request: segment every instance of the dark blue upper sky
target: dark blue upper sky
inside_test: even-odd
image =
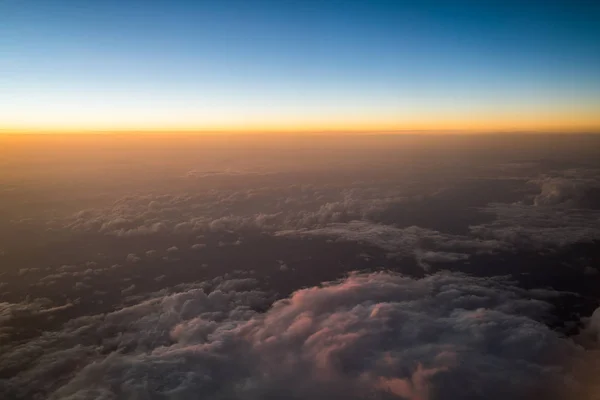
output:
[[[116,1],[0,0],[0,105],[0,124],[11,126],[41,125],[56,126],[192,126],[329,125],[345,120],[362,126],[369,122],[426,126],[433,119],[460,124],[468,119],[538,119],[561,110],[585,119],[600,103],[600,1],[359,1],[355,0],[253,1]]]

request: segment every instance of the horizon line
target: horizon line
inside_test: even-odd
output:
[[[42,129],[22,129],[0,128],[0,136],[36,136],[67,135],[170,135],[193,136],[244,136],[299,135],[314,136],[327,135],[355,135],[359,136],[370,135],[480,135],[507,134],[550,134],[554,135],[569,134],[600,134],[600,127],[589,129],[564,129],[559,128],[549,129],[488,129],[490,130],[472,128],[460,129],[349,129],[316,129],[306,130],[284,129],[165,129]]]

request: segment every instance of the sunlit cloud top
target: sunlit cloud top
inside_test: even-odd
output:
[[[344,130],[458,129],[595,130],[600,125],[600,3],[589,1],[453,1],[134,1],[0,0],[0,129],[47,130]]]

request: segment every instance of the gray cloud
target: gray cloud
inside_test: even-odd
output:
[[[275,233],[281,236],[323,236],[373,245],[387,251],[392,255],[413,257],[424,267],[429,263],[455,261],[468,258],[469,254],[447,251],[451,249],[466,251],[487,252],[502,249],[503,245],[500,241],[493,239],[485,240],[458,235],[446,234],[433,230],[412,226],[403,228],[364,221],[352,221],[348,223],[332,223],[321,228],[298,230],[285,230]]]
[[[131,253],[126,256],[126,261],[132,263],[136,263],[140,261],[142,259],[136,255],[137,254]]]
[[[122,237],[159,234],[200,234],[210,232],[228,232],[253,231],[288,237],[313,236],[368,243],[377,246],[394,255],[412,256],[426,269],[434,263],[455,261],[466,258],[468,254],[550,246],[563,246],[600,239],[600,209],[595,209],[594,203],[600,208],[600,183],[598,171],[590,169],[551,171],[552,175],[530,175],[537,164],[525,163],[524,174],[517,179],[523,182],[515,198],[523,199],[514,203],[491,203],[471,209],[452,202],[471,201],[459,190],[430,192],[427,185],[419,186],[418,195],[392,183],[367,185],[355,183],[338,186],[299,185],[263,187],[241,190],[209,191],[203,194],[126,196],[106,208],[79,212],[70,219],[62,222],[63,226],[76,231],[89,231]],[[464,212],[474,220],[465,223],[461,234],[445,232],[445,225],[435,229],[409,225],[393,220],[410,214],[411,206],[426,214],[429,206],[444,221],[443,209],[445,202],[451,203],[449,212]],[[485,190],[474,180],[462,190]],[[481,181],[488,185],[492,178]],[[415,223],[428,222],[417,218]],[[478,213],[487,216],[482,220]]]
[[[0,354],[2,354],[2,349],[5,345],[4,340],[9,341],[11,333],[14,331],[14,325],[15,320],[25,320],[37,316],[51,316],[52,313],[63,311],[73,307],[76,302],[67,301],[66,303],[57,305],[47,298],[39,298],[31,299],[27,298],[26,300],[16,303],[0,302]]]
[[[540,187],[540,193],[535,196],[533,200],[534,205],[539,206],[561,206],[571,208],[600,208],[600,180],[597,172],[590,177],[590,171],[586,174],[580,171],[567,170],[559,177],[546,177],[531,181]]]
[[[256,229],[270,231],[285,229],[296,229],[322,226],[334,222],[346,222],[353,219],[363,219],[376,214],[390,206],[406,199],[395,187],[359,188],[338,188],[334,190],[326,185],[320,188],[304,185],[294,185],[281,188],[277,186],[236,191],[209,192],[204,194],[186,195],[154,195],[126,196],[104,209],[93,209],[80,211],[65,221],[55,221],[67,228],[80,232],[89,231],[124,237],[147,235],[171,232],[178,233],[200,232],[204,230],[219,230]],[[245,212],[231,213],[238,208]]]
[[[235,177],[253,175],[268,175],[268,173],[264,172],[249,171],[245,170],[226,169],[222,170],[202,171],[191,169],[184,175],[189,178],[199,178],[222,177]]]
[[[209,293],[199,287],[172,294],[158,294],[153,298],[108,314],[80,318],[69,322],[64,329],[2,351],[0,371],[21,370],[12,378],[0,382],[0,392],[6,398],[96,399],[137,398],[215,399],[322,398],[440,399],[577,398],[589,388],[569,366],[586,362],[587,351],[560,336],[539,322],[551,308],[538,293],[526,291],[501,278],[474,278],[459,274],[440,273],[418,280],[390,273],[351,274],[347,279],[299,291],[276,303],[264,314],[252,310],[268,301],[266,294],[252,289],[256,282],[251,279],[215,280]],[[597,329],[597,317],[594,313],[589,329]]]
[[[487,212],[492,213],[497,217],[494,221],[485,224],[475,225],[470,228],[473,235],[489,240],[496,240],[516,246],[540,248],[547,246],[563,246],[579,242],[589,242],[600,239],[600,211],[580,209],[569,209],[519,204],[492,204],[483,209]]]

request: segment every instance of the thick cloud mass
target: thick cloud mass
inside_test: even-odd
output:
[[[570,374],[569,366],[581,360],[585,352],[569,340],[560,337],[540,321],[551,307],[535,292],[528,292],[501,278],[474,278],[459,274],[439,273],[419,280],[390,273],[354,274],[341,281],[298,291],[286,299],[278,301],[264,314],[252,310],[266,302],[266,294],[246,288],[250,280],[224,281],[208,294],[199,287],[169,295],[163,295],[108,314],[81,318],[69,322],[61,332],[49,333],[10,349],[2,349],[0,372],[4,377],[11,371],[21,371],[13,377],[0,382],[2,398],[101,399],[350,399],[354,398],[451,399],[504,399],[564,397],[565,393],[579,393],[577,377]]]

